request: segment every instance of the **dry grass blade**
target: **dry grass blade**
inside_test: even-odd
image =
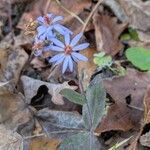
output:
[[[59,0],[56,0],[57,4],[61,7],[68,13],[77,19],[80,23],[84,25],[85,24],[83,20],[74,13],[69,10],[64,6],[63,5]]]

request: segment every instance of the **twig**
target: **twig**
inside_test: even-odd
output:
[[[22,138],[25,140],[37,137],[44,136],[46,135],[42,133],[43,134],[40,134],[29,136]]]
[[[8,2],[8,19],[10,31],[12,33],[11,36],[13,40],[12,39],[12,43],[14,43],[14,33],[13,29],[12,16],[12,5],[10,0]]]
[[[50,5],[51,1],[52,0],[47,0],[46,7],[44,11],[44,16],[47,12],[48,14],[48,9]]]
[[[82,29],[82,32],[84,32],[88,24],[94,13],[102,2],[103,2],[103,0],[99,0],[95,6],[86,20],[84,25]]]
[[[128,104],[127,106],[130,108],[140,111],[144,112],[142,111],[145,111],[141,108],[131,105]]]
[[[83,20],[74,13],[69,10],[65,7],[63,5],[59,0],[56,0],[56,3],[61,7],[68,13],[74,17],[83,25],[85,24]]]

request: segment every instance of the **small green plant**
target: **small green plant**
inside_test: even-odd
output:
[[[128,33],[122,34],[120,39],[123,41],[129,41],[130,40],[139,41],[139,39],[138,34],[136,30],[131,28],[128,28]]]
[[[133,48],[128,48],[126,51],[126,56],[129,61],[135,66],[140,69],[144,71],[150,71],[150,49],[147,49],[139,47],[131,47]]]
[[[113,62],[112,57],[110,55],[106,55],[106,54],[105,52],[101,52],[97,54],[94,54],[94,60],[93,60],[96,65],[102,69],[103,68],[107,68],[111,70],[114,74],[120,76],[124,76],[126,72],[124,68],[119,64],[117,62]],[[114,65],[112,68],[113,63]]]
[[[105,108],[106,93],[102,84],[101,78],[95,77],[90,84],[86,91],[83,95],[76,92],[68,89],[64,89],[60,92],[64,97],[69,98],[69,100],[75,103],[79,104],[83,106],[82,110],[82,114],[83,126],[84,126],[82,130],[78,130],[78,134],[73,135],[68,138],[65,139],[60,145],[58,149],[60,150],[64,150],[68,149],[73,150],[97,150],[102,149],[97,137],[95,136],[94,132],[98,125],[100,123],[103,116],[106,113]]]
[[[95,64],[102,68],[109,66],[111,66],[112,62],[112,57],[108,55],[107,56],[105,52],[101,52],[97,54],[94,54],[94,60],[93,60]]]

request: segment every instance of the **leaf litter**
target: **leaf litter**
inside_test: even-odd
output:
[[[150,74],[145,67],[148,66],[149,59],[147,54],[150,49],[149,41],[150,41],[149,27],[150,23],[149,18],[149,1],[133,0],[134,1],[124,0],[103,0],[105,1],[91,0],[76,1],[70,0],[48,0],[30,1],[26,0],[22,1],[16,0],[8,2],[2,1],[0,4],[0,24],[0,54],[0,149],[5,150],[11,149],[16,150],[68,149],[73,150],[83,149],[96,150],[115,149],[116,145],[121,149],[133,149],[131,150],[144,149],[150,147],[150,133],[149,129],[150,119],[149,114],[150,110],[149,105],[149,96]],[[74,33],[73,37],[83,30],[84,35],[80,42],[90,42],[90,47],[80,53],[90,59],[86,62],[79,62],[75,65],[72,73],[68,72],[62,75],[62,65],[55,66],[47,61],[57,53],[49,51],[43,53],[43,58],[33,56],[33,46],[36,24],[35,19],[48,13],[65,16],[62,24],[70,29]],[[100,53],[106,54],[107,58],[111,58],[109,65],[103,65],[101,58],[96,64],[94,58]],[[132,36],[127,39],[121,36],[130,34],[129,29],[134,30],[138,39]],[[135,48],[135,53],[130,57],[126,57],[127,48]],[[136,55],[139,47],[148,50],[137,57]],[[114,73],[114,69],[118,69],[117,64],[124,70],[123,74]]]

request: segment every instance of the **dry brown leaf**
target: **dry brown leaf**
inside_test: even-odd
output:
[[[98,51],[104,51],[108,54],[112,55],[112,56],[116,55],[119,51],[123,49],[123,46],[120,40],[118,39],[120,35],[125,28],[127,24],[126,23],[122,24],[118,24],[117,22],[117,18],[115,17],[111,17],[107,15],[102,15],[95,13],[95,15],[93,17],[93,21],[95,28],[95,32],[97,48]]]
[[[78,65],[78,72],[80,77],[84,76],[83,77],[83,78],[82,82],[85,90],[89,84],[90,80],[91,77],[94,72],[94,71],[96,68],[96,66],[93,61],[93,56],[95,52],[96,54],[96,48],[90,48],[86,49],[87,50],[81,52],[81,54],[82,54],[88,58],[88,61],[86,62],[79,62]]]
[[[0,88],[0,94],[9,93],[9,91],[13,91],[17,83],[21,72],[24,66],[28,59],[28,55],[27,54],[24,50],[24,49],[19,46],[16,47],[14,43],[14,45],[12,45],[12,38],[10,33],[8,36],[4,38],[0,45],[0,81],[3,82],[11,81],[10,83],[5,86],[1,87]]]
[[[145,2],[144,2],[140,0],[118,0],[124,9],[126,13],[129,18],[129,22],[130,26],[131,26],[136,29],[144,31],[149,31],[150,25],[150,3],[149,1]]]
[[[130,115],[132,115],[129,113],[133,113],[132,111],[121,103],[116,103],[118,104],[115,104],[109,107],[107,114],[107,115],[101,122],[101,123],[96,130],[96,133],[100,133],[108,131],[115,130],[127,131],[134,127],[134,126],[131,119],[132,119]]]
[[[150,131],[140,137],[140,143],[144,146],[150,147]]]
[[[150,87],[149,87],[144,97],[144,124],[146,124],[150,123]]]
[[[144,105],[144,119],[143,119],[144,121],[142,125],[141,124],[141,129],[139,134],[136,138],[137,140],[135,141],[136,143],[134,144],[138,145],[137,144],[138,139],[141,139],[140,140],[141,145],[145,146],[150,147],[150,132],[146,132],[146,133],[142,135],[141,134],[142,134],[142,132],[145,126],[146,125],[150,123],[150,87],[148,87],[148,90],[146,92],[144,96],[144,101],[143,99],[144,103],[143,101]],[[140,138],[140,134],[142,136]],[[136,146],[135,149],[132,150],[136,150]]]
[[[60,143],[60,141],[56,139],[50,139],[42,138],[38,138],[40,139],[35,139],[31,141],[30,145],[30,149],[28,150],[57,150],[57,147]]]
[[[125,10],[126,14],[128,17],[128,21],[130,26],[136,29],[137,29],[137,30],[139,34],[140,39],[145,42],[150,42],[150,31],[149,33],[150,25],[150,3],[149,1],[145,2],[144,2],[140,0],[118,0],[120,4],[121,4],[123,9]]]
[[[37,91],[41,85],[46,85],[48,87],[49,91],[49,92],[52,96],[52,100],[55,104],[62,105],[64,104],[63,97],[60,93],[59,95],[59,93],[62,89],[67,88],[74,90],[78,89],[77,88],[77,86],[71,86],[67,83],[69,82],[65,82],[61,84],[55,84],[51,83],[38,80],[25,76],[23,76],[22,75],[21,80],[23,84],[24,92],[26,99],[28,99],[28,103],[30,103],[30,101],[33,97],[34,96],[37,94]]]
[[[140,130],[138,134],[135,138],[133,142],[131,144],[129,148],[129,150],[135,150],[137,149],[138,141],[139,139],[140,141],[140,143],[144,146],[149,146],[150,148],[150,136],[149,132],[146,132],[146,134],[141,135],[146,124],[150,123],[150,87],[149,87],[144,96],[144,101],[143,99],[144,107],[144,116],[143,120],[144,120],[142,124],[141,125],[141,126]]]
[[[23,150],[23,139],[17,132],[13,132],[12,130],[5,129],[7,128],[5,126],[1,124],[0,127],[0,150]]]
[[[5,123],[5,124],[8,128],[12,128],[10,129],[16,128],[20,125],[25,123],[29,121],[31,116],[29,110],[25,107],[24,100],[23,96],[20,94],[14,94],[8,93],[10,94],[6,94],[0,95],[0,123],[6,122]]]
[[[137,71],[133,69],[129,69],[128,68],[127,73],[124,77],[115,77],[112,79],[105,79],[104,81],[104,85],[108,94],[114,99],[115,103],[110,106],[108,110],[108,114],[104,118],[99,126],[97,130],[97,132],[101,132],[113,130],[121,130],[125,131],[133,128],[139,128],[141,124],[140,125],[141,119],[143,114],[141,110],[143,109],[143,103],[144,93],[146,92],[147,88],[150,83],[150,73],[145,73]],[[127,107],[126,100],[127,97],[131,97],[131,100],[130,105],[133,106],[132,108],[128,106]]]
[[[34,68],[40,71],[43,70],[41,69],[46,67],[45,61],[44,63],[44,59],[43,61],[38,58],[39,57],[34,57],[30,63],[33,67]]]
[[[37,1],[30,3],[30,8],[28,12],[24,13],[19,23],[18,27],[22,29],[24,28],[24,24],[27,24],[30,19],[37,19],[35,18],[44,14],[44,13],[51,12],[57,15],[61,15],[64,16],[64,24],[71,22],[72,23],[71,19],[75,19],[74,16],[73,16],[67,12],[61,7],[59,6],[55,0],[51,0],[49,4],[47,0],[40,0],[38,1]],[[91,5],[91,1],[89,0],[61,0],[62,5],[68,9],[70,11],[78,15],[85,9],[83,8],[87,8]],[[47,12],[44,11],[47,9]],[[80,22],[80,26],[82,25]],[[78,25],[76,28],[79,27]]]

